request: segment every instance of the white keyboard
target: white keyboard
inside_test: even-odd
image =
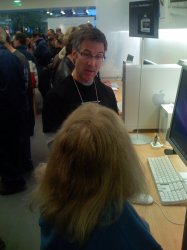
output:
[[[160,198],[161,204],[166,205],[168,205],[183,204],[187,202],[187,187],[186,185],[180,176],[175,169],[171,162],[167,156],[164,156],[160,157],[148,157],[149,166],[155,183],[156,188],[158,192]]]

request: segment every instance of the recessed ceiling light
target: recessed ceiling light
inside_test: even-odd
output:
[[[21,0],[14,0],[13,3],[14,6],[17,7],[21,7],[22,5],[22,4]]]

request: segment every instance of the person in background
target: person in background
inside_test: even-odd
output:
[[[7,38],[6,40],[5,47],[12,53],[17,56],[23,66],[24,70],[25,82],[26,96],[25,115],[24,119],[21,123],[25,123],[25,131],[22,131],[22,135],[20,135],[20,144],[21,146],[20,151],[22,151],[22,167],[24,172],[27,172],[33,170],[33,166],[31,154],[31,146],[30,137],[33,136],[34,132],[35,120],[34,114],[33,99],[33,93],[30,68],[29,67],[29,62],[26,56],[19,50],[14,48],[11,44],[10,36],[7,33]],[[16,34],[21,34],[21,32],[20,32]]]
[[[72,51],[73,59],[75,63],[75,67],[71,75],[67,76],[62,82],[58,82],[48,93],[44,101],[42,117],[43,125],[43,133],[51,133],[51,139],[53,135],[59,128],[68,115],[80,105],[89,102],[95,102],[110,108],[114,110],[117,114],[118,111],[116,99],[113,90],[109,87],[101,83],[101,81],[96,77],[99,70],[105,57],[105,53],[107,49],[107,43],[105,35],[97,28],[92,28],[88,29],[81,29],[76,31],[74,37],[72,45]]]
[[[55,51],[55,56],[59,53],[64,46],[64,38],[63,40],[64,35],[63,34],[58,36],[57,35],[55,42],[55,47],[56,53]]]
[[[60,60],[59,55],[60,51],[62,51],[64,47],[64,35],[59,35],[56,39],[55,43],[55,47],[57,52],[51,63],[47,65],[47,67],[51,72],[51,83],[53,86],[54,82],[54,76],[58,67],[59,63],[60,65],[61,58]]]
[[[52,82],[53,85],[63,82],[64,79],[70,74],[71,74],[74,68],[74,59],[72,53],[72,45],[74,37],[75,31],[78,30],[78,27],[76,27],[72,26],[67,29],[67,31],[64,36],[64,46],[65,44],[64,50],[65,54],[61,60],[60,61],[59,65],[54,73],[54,78]]]
[[[27,95],[28,99],[28,130],[27,132],[22,138],[23,162],[25,172],[33,170],[33,166],[31,152],[31,144],[30,137],[34,135],[35,118],[34,105],[34,88],[35,88],[37,83],[36,83],[38,76],[36,66],[36,60],[34,56],[27,50],[26,41],[27,43],[27,37],[24,33],[20,32],[15,34],[14,38],[13,43],[15,50],[16,51],[11,51],[16,54],[25,68],[26,68],[25,73],[28,72],[28,76],[25,77],[28,79]],[[10,47],[10,43],[9,41],[9,45]]]
[[[52,58],[54,58],[57,52],[56,47],[55,49],[55,44],[57,36],[54,30],[52,29],[48,29],[47,33],[47,37],[48,45],[50,51],[52,55]]]
[[[36,65],[36,59],[33,54],[29,52],[27,45],[27,37],[25,33],[19,32],[20,33],[16,33],[13,40],[13,46],[25,56],[29,63],[29,67],[31,76],[32,85],[33,89],[38,85],[38,75]]]
[[[113,110],[97,104],[92,103],[79,106],[67,119],[56,135],[49,157],[46,167],[41,171],[40,169],[41,179],[38,188],[35,192],[34,203],[39,207],[41,215],[39,222],[41,233],[41,250],[65,249],[78,250],[104,250],[102,249],[112,250],[116,249],[121,250],[160,250],[162,249],[150,233],[148,224],[143,220],[139,216],[128,200],[138,195],[146,190],[145,178],[138,158],[132,145],[127,131],[123,122],[117,114]]]
[[[59,36],[63,35],[62,31],[60,27],[57,27],[56,30],[56,35],[58,36],[61,35]]]
[[[50,79],[51,73],[47,66],[51,61],[52,59],[52,54],[49,49],[48,46],[47,42],[42,38],[40,33],[38,32],[34,32],[32,35],[34,46],[35,47],[33,53],[36,59],[36,63],[38,74],[38,88],[43,98],[44,98],[47,93],[51,88],[51,84]]]
[[[27,116],[27,93],[26,80],[24,72],[24,68],[18,57],[13,53],[11,52],[5,47],[7,36],[6,32],[0,27],[0,112],[1,116],[0,131],[0,174],[1,178],[0,187],[0,195],[8,195],[20,192],[26,189],[26,183],[23,174],[24,172],[22,158],[23,154],[22,150],[22,142],[20,139],[25,133],[27,129],[27,125],[25,117]]]
[[[68,42],[70,34],[76,30],[78,28],[75,26],[70,26],[66,31],[64,35],[63,36],[63,42],[64,46],[63,47],[59,52],[54,58],[51,67],[50,65],[52,72],[52,84],[54,84],[54,77],[57,69],[60,63],[63,59],[66,54],[66,46]]]

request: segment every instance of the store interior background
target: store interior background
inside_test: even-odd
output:
[[[109,2],[108,0],[48,0],[22,0],[22,7],[16,7],[12,5],[13,0],[0,0],[0,13],[8,11],[28,9],[32,10],[41,9],[63,8],[68,7],[85,7],[94,6],[96,7],[96,26],[104,32],[108,41],[108,50],[106,55],[106,59],[100,72],[102,77],[122,79],[123,60],[126,60],[128,54],[134,55],[134,64],[140,64],[141,58],[141,38],[129,37],[128,28],[129,30],[129,4],[130,0],[113,0]],[[143,57],[158,64],[173,64],[177,63],[179,59],[187,59],[187,8],[180,8],[170,7],[170,0],[165,0],[159,21],[159,39],[144,38],[144,50]],[[40,234],[38,224],[38,214],[31,213],[27,206],[25,209],[25,204],[28,200],[28,193],[18,193],[14,196],[8,197],[0,197],[0,235],[6,242],[7,246],[7,250],[28,250],[39,249],[40,241]],[[36,130],[38,138],[33,138],[32,147],[33,145],[33,157],[35,167],[40,162],[44,160],[48,152],[44,146],[45,142],[42,135],[41,123],[37,122]],[[67,26],[75,25],[75,20],[86,23],[87,19],[69,17],[67,18],[56,18],[48,20],[48,28],[54,28],[60,20],[63,29],[65,30]],[[28,181],[29,188],[28,191],[29,192],[33,185],[33,179],[29,176]],[[90,23],[95,21],[93,17],[89,17]],[[0,18],[0,27],[2,21]]]
[[[48,0],[44,1],[40,0],[22,0],[22,7],[16,7],[12,4],[13,0],[0,0],[0,12],[9,10],[10,11],[18,9],[44,9],[57,8],[73,7],[71,8],[95,6],[96,8],[96,20],[92,17],[86,18],[82,17],[78,18],[69,17],[65,18],[53,18],[48,20],[48,28],[54,28],[61,21],[62,29],[65,30],[68,26],[75,25],[75,23],[85,22],[89,21],[93,23],[105,33],[109,44],[105,62],[104,63],[101,72],[102,77],[118,78],[122,78],[122,63],[126,58],[128,54],[132,54],[134,57],[134,63],[139,64],[141,60],[141,45],[142,39],[140,38],[129,37],[128,28],[129,30],[129,4],[130,0],[112,0],[109,5],[107,0],[70,0],[72,1],[66,0],[63,1],[57,0],[52,1]],[[182,8],[173,7],[170,2],[170,0],[164,0],[164,5],[161,5],[159,23],[159,39],[149,38],[144,38],[144,46],[143,57],[159,64],[170,64],[177,63],[179,59],[187,59],[187,4]]]

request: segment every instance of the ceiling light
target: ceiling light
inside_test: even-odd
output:
[[[14,0],[13,3],[14,6],[17,7],[21,7],[22,5],[22,4],[21,0]]]

